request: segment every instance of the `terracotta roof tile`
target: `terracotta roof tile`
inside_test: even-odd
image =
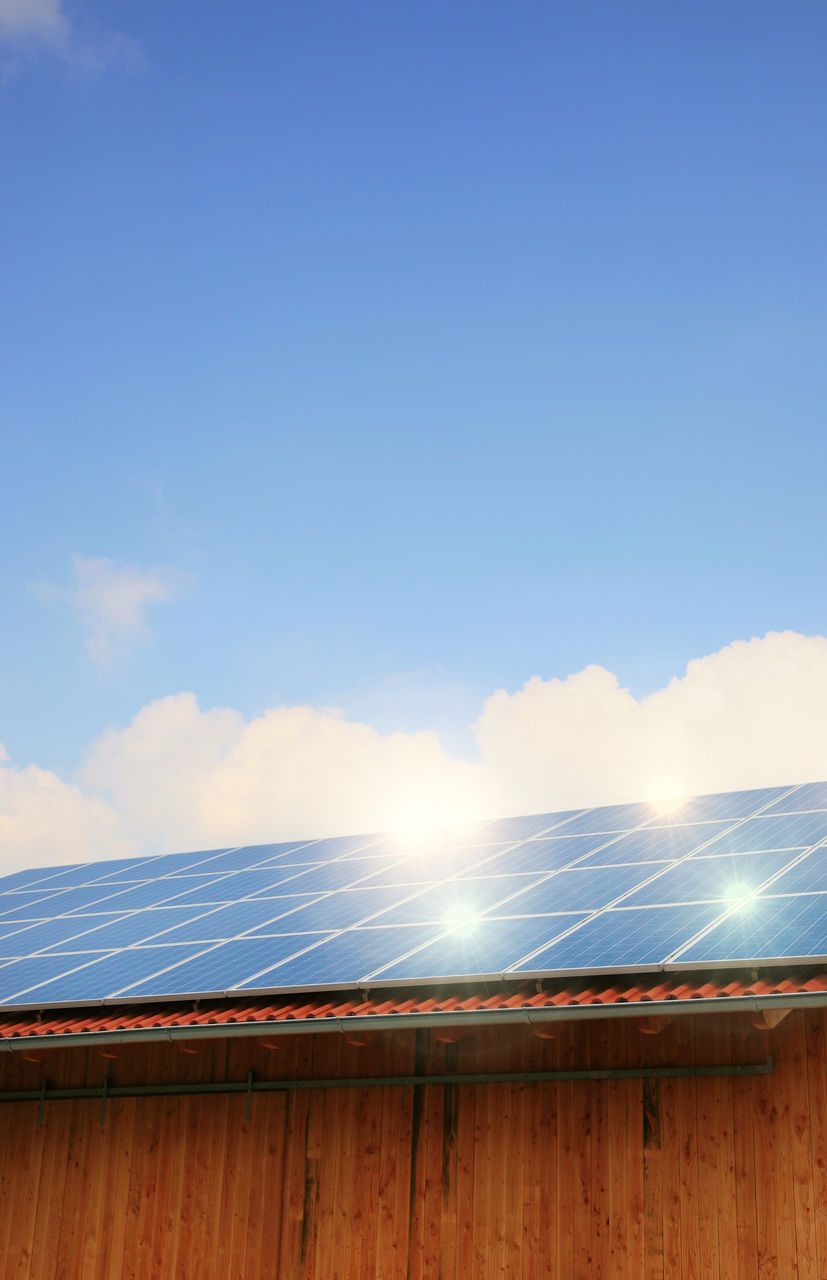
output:
[[[557,1008],[616,1004],[635,1005],[692,1002],[702,1008],[705,1000],[827,992],[827,970],[816,966],[783,969],[777,976],[769,971],[745,981],[745,973],[655,974],[650,981],[618,977],[545,980],[538,992],[535,982],[504,983],[492,990],[492,983],[400,991],[398,995],[384,992],[375,999],[362,993],[337,993],[333,1001],[330,994],[219,1000],[139,1007],[109,1006],[88,1009],[0,1013],[0,1040],[39,1039],[59,1040],[60,1036],[219,1025],[260,1024],[263,1029],[282,1022],[398,1017],[401,1026],[409,1014],[463,1014],[476,1011]]]

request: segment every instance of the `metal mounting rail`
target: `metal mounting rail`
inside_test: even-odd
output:
[[[46,1082],[36,1089],[0,1091],[0,1102],[38,1102],[41,1118],[44,1104],[49,1101],[92,1099],[101,1101],[101,1118],[102,1124],[108,1099],[236,1093],[247,1095],[246,1117],[249,1121],[252,1094],[306,1090],[381,1087],[411,1087],[471,1084],[538,1084],[573,1081],[660,1079],[695,1077],[738,1077],[769,1074],[774,1070],[771,1054],[762,1063],[618,1068],[601,1068],[523,1072],[424,1074],[347,1078],[257,1080],[251,1071],[245,1080],[227,1081],[114,1085],[108,1075],[100,1087],[50,1088]]]

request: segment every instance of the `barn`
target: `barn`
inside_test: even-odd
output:
[[[21,871],[0,883],[0,1276],[35,1280],[151,1277],[409,1280],[655,1278],[820,1277],[827,1267],[827,783],[694,797],[673,808],[629,804],[483,823],[403,839],[397,835],[317,840]]]

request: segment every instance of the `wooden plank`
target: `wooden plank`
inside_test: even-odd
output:
[[[422,1270],[423,1280],[439,1280],[441,1231],[440,1220],[442,1201],[442,1158],[444,1089],[440,1086],[430,1086],[425,1089],[425,1173],[423,1211],[425,1230],[422,1255]]]
[[[772,1102],[772,1127],[775,1138],[775,1150],[777,1261],[778,1274],[783,1277],[803,1274],[798,1266],[798,1251],[796,1235],[795,1195],[796,1183],[794,1160],[792,1103],[794,1092],[790,1029],[792,1024],[788,1021],[771,1036],[765,1032],[762,1037],[772,1045],[775,1067],[772,1076],[766,1077],[770,1086]],[[801,1243],[806,1249],[806,1240]]]
[[[773,1096],[773,1082],[770,1076],[750,1076],[752,1114],[754,1129],[755,1193],[756,1209],[758,1274],[762,1280],[775,1280],[779,1276],[778,1263],[778,1227],[780,1186],[777,1180],[778,1170],[776,1120]],[[759,1054],[754,1044],[761,1033],[752,1030],[751,1060]],[[764,1048],[763,1036],[759,1043]]]
[[[93,1126],[97,1129],[99,1118],[98,1104],[84,1099],[70,1103],[72,1110],[68,1140],[66,1173],[62,1206],[56,1227],[59,1273],[66,1278],[79,1276],[78,1266],[82,1257],[85,1222],[90,1190],[89,1182],[92,1162]]]
[[[256,1212],[257,1201],[252,1197],[253,1173],[259,1162],[257,1148],[261,1139],[264,1114],[269,1098],[251,1098],[250,1121],[245,1120],[247,1100],[243,1095],[224,1099],[226,1104],[221,1113],[216,1112],[216,1141],[238,1141],[236,1174],[229,1201],[230,1219],[223,1221],[216,1243],[218,1247],[222,1246],[221,1233],[230,1234],[231,1275],[243,1280],[245,1273],[245,1260],[248,1248],[256,1250],[261,1228],[260,1211]],[[242,1079],[247,1073],[247,1063],[243,1063],[232,1075]],[[223,1183],[215,1189],[219,1206],[228,1203],[223,1199]]]
[[[335,1160],[331,1161],[330,1198],[330,1246],[327,1255],[334,1274],[349,1275],[354,1253],[358,1256],[364,1221],[357,1216],[358,1206],[364,1194],[364,1190],[359,1180],[358,1135],[356,1121],[358,1094],[354,1088],[330,1091],[330,1102],[335,1104],[329,1111],[337,1130],[337,1147]]]
[[[285,1095],[277,1095],[270,1098],[266,1110],[266,1125],[263,1135],[262,1149],[263,1167],[259,1173],[262,1227],[258,1259],[246,1258],[243,1276],[261,1276],[263,1280],[277,1280],[284,1204],[284,1182],[287,1118],[287,1099]]]
[[[634,1184],[634,1177],[629,1168],[632,1158],[629,1148],[629,1139],[641,1124],[640,1112],[636,1114],[636,1095],[626,1081],[614,1079],[607,1082],[606,1101],[606,1133],[608,1200],[607,1215],[609,1220],[607,1230],[610,1249],[608,1273],[614,1280],[629,1280],[630,1217],[629,1200]],[[607,1041],[603,1059],[608,1067],[625,1068],[628,1064],[629,1045],[627,1020],[607,1022]],[[642,1274],[642,1268],[637,1274],[635,1280]]]
[[[821,1276],[827,1275],[827,1015],[824,1010],[808,1010],[804,1015],[804,1032],[807,1068],[807,1098],[814,1204],[814,1227],[816,1258],[815,1275]]]
[[[758,1273],[758,1258],[755,1171],[755,1104],[754,1081],[750,1076],[733,1078],[732,1091],[734,1172],[737,1231],[737,1280],[754,1280]],[[749,1062],[753,1037],[746,1017],[736,1017],[730,1025],[733,1063]]]
[[[39,1137],[44,1146],[37,1196],[38,1201],[32,1252],[36,1264],[32,1269],[33,1275],[47,1277],[55,1276],[59,1257],[59,1233],[55,1228],[55,1216],[62,1214],[69,1152],[69,1136],[72,1117],[72,1102],[50,1102],[44,1110],[43,1124]]]
[[[411,1133],[408,1219],[409,1223],[407,1280],[424,1280],[425,1231],[424,1195],[426,1174],[427,1124],[425,1090],[423,1086],[415,1086],[412,1091]],[[420,1031],[416,1035],[417,1045],[414,1073],[420,1075],[425,1064],[424,1054],[425,1033]]]
[[[458,1148],[460,1091],[460,1085],[445,1086],[443,1097],[441,1187],[442,1199],[440,1213],[440,1280],[457,1280],[457,1257],[456,1244],[460,1211],[458,1200],[459,1188],[459,1152]]]
[[[573,1087],[572,1111],[573,1115],[573,1148],[570,1168],[574,1191],[573,1204],[573,1251],[575,1275],[590,1276],[594,1274],[595,1262],[593,1251],[593,1197],[591,1163],[591,1140],[594,1100],[594,1084],[586,1081],[576,1081]],[[588,1066],[585,1056],[581,1060],[584,1066]]]
[[[490,1216],[490,1201],[493,1157],[492,1130],[493,1089],[486,1085],[478,1084],[473,1087],[475,1092],[474,1109],[474,1146],[475,1150],[474,1171],[474,1182],[472,1198],[472,1272],[481,1275],[487,1274],[489,1250]]]
[[[516,1086],[509,1084],[486,1086],[492,1094],[492,1159],[490,1171],[491,1183],[490,1191],[489,1254],[491,1272],[508,1280],[515,1275],[515,1262],[519,1263],[519,1233],[521,1229],[521,1219],[518,1215],[519,1200],[509,1197],[509,1187],[515,1187],[515,1159],[518,1155],[519,1138],[514,1125],[514,1096]],[[516,1176],[516,1186],[519,1186],[519,1175]]]
[[[607,1127],[608,1097],[608,1081],[595,1081],[590,1084],[591,1103],[590,1166],[591,1200],[591,1238],[592,1274],[596,1280],[606,1280],[610,1276],[612,1244],[611,1231],[611,1205],[608,1132]],[[596,1021],[589,1024],[589,1062],[592,1067],[604,1068],[608,1063],[608,1027],[606,1021]]]
[[[315,1274],[330,1269],[330,1261],[335,1258],[335,1213],[342,1145],[342,1127],[340,1114],[344,1094],[349,1094],[348,1090],[324,1089],[317,1094],[319,1123],[318,1195],[315,1234]],[[340,1037],[325,1036],[319,1039],[314,1048],[314,1071],[318,1069],[325,1076],[336,1076],[339,1070],[341,1043]]]
[[[97,1117],[89,1116],[92,1129],[91,1166],[86,1175],[90,1182],[89,1209],[79,1244],[79,1275],[83,1277],[106,1276],[109,1257],[109,1243],[106,1230],[111,1224],[114,1207],[112,1200],[112,1187],[117,1161],[117,1134],[121,1108],[118,1100],[107,1105],[102,1132]]]
[[[574,1082],[562,1082],[557,1085],[557,1175],[556,1251],[559,1280],[567,1280],[574,1275],[574,1230],[576,1207],[576,1182],[574,1174],[575,1148],[574,1103]],[[572,1024],[561,1026],[557,1045],[559,1070],[570,1070],[576,1067],[574,1038]]]
[[[568,1172],[558,1165],[558,1138],[559,1086],[550,1083],[531,1086],[534,1099],[533,1115],[538,1137],[534,1165],[536,1185],[532,1195],[532,1208],[536,1223],[529,1237],[534,1242],[529,1249],[524,1275],[527,1280],[563,1280],[564,1274],[559,1265],[558,1241],[559,1181],[568,1177]]]
[[[738,1258],[738,1235],[734,1129],[734,1110],[732,1078],[716,1077],[709,1082],[712,1087],[712,1125],[717,1137],[718,1162],[717,1175],[717,1232],[719,1256],[719,1267],[721,1280],[728,1280],[737,1274]],[[731,1058],[729,1036],[724,1041],[727,1051],[727,1058]],[[716,1036],[720,1038],[720,1031],[716,1029]]]
[[[381,1110],[381,1133],[378,1182],[376,1200],[376,1255],[375,1272],[376,1280],[399,1280],[406,1270],[408,1224],[407,1217],[407,1196],[404,1201],[404,1218],[400,1221],[397,1217],[398,1210],[396,1201],[401,1183],[407,1180],[409,1161],[408,1149],[409,1137],[404,1121],[409,1108],[409,1090],[399,1090],[386,1087],[380,1090]]]
[[[718,1234],[718,1188],[719,1170],[725,1158],[720,1145],[719,1119],[716,1106],[716,1081],[711,1078],[698,1078],[693,1081],[695,1100],[694,1126],[697,1157],[698,1272],[706,1280],[721,1280],[719,1261],[726,1263],[721,1257],[721,1247]],[[716,1036],[708,1018],[700,1016],[692,1019],[695,1033],[695,1056],[698,1063],[707,1064],[714,1060]],[[687,1114],[687,1124],[692,1122],[692,1116]]]
[[[36,1131],[36,1117],[34,1108],[31,1104],[8,1109],[7,1125],[0,1155],[3,1167],[0,1179],[0,1273],[3,1277],[28,1277],[32,1258],[35,1221],[36,1191],[42,1157],[43,1145]]]
[[[813,1157],[808,1089],[808,1064],[806,1034],[807,1012],[800,1010],[794,1012],[779,1034],[783,1034],[785,1047],[785,1060],[788,1067],[785,1076],[790,1105],[792,1160],[794,1175],[794,1206],[796,1249],[796,1263],[800,1280],[814,1280],[818,1275]],[[777,1037],[770,1038],[773,1046]]]
[[[700,1242],[699,1233],[697,1139],[696,1078],[682,1078],[677,1081],[677,1147],[679,1186],[679,1209],[681,1242],[682,1276],[687,1280],[698,1280],[701,1275],[699,1268]],[[694,1063],[694,1017],[681,1017],[677,1022],[674,1040],[677,1062],[689,1064]]]
[[[97,1275],[103,1280],[117,1280],[121,1274],[127,1219],[125,1209],[128,1199],[135,1142],[140,1140],[140,1105],[137,1099],[120,1099],[113,1103],[108,1120],[107,1140],[109,1147],[109,1157],[107,1161],[107,1183],[101,1216],[101,1237]]]
[[[623,1083],[626,1108],[626,1123],[627,1147],[625,1155],[625,1173],[626,1193],[625,1197],[626,1237],[628,1252],[627,1270],[629,1278],[641,1276],[645,1273],[646,1234],[645,1229],[645,1202],[643,1130],[643,1083],[639,1080],[628,1080]],[[654,1049],[652,1038],[626,1027],[626,1065],[641,1066]]]

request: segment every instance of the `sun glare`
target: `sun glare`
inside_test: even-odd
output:
[[[445,920],[451,932],[467,936],[475,930],[478,920],[477,912],[472,908],[455,908],[446,914]]]
[[[678,811],[684,803],[684,799],[675,787],[667,784],[660,784],[650,792],[649,802],[658,814],[666,815]]]

